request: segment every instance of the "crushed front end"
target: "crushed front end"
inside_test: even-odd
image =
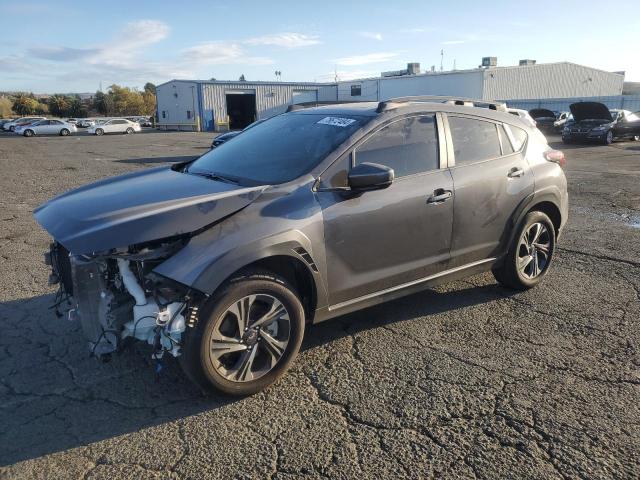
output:
[[[66,309],[69,320],[80,322],[91,354],[102,357],[122,349],[128,338],[140,340],[154,346],[154,358],[160,358],[165,352],[178,357],[181,352],[182,337],[189,321],[193,322],[197,314],[200,295],[179,284],[154,273],[152,269],[185,245],[186,239],[175,238],[89,255],[72,255],[61,243],[53,242],[44,260],[52,269],[50,284],[59,284],[59,291],[56,297],[56,309]]]

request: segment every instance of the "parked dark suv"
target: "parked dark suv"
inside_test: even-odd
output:
[[[537,285],[549,271],[558,237],[567,218],[568,201],[562,153],[549,148],[543,136],[512,115],[501,111],[503,106],[437,98],[406,98],[377,103],[362,103],[301,109],[271,118],[194,161],[132,173],[92,184],[59,196],[36,209],[35,218],[55,239],[45,260],[52,265],[51,283],[60,282],[59,307],[71,296],[70,319],[78,319],[89,341],[89,349],[96,355],[111,354],[135,338],[151,343],[156,360],[167,354],[177,356],[187,375],[200,386],[238,395],[257,392],[282,376],[298,353],[306,326],[475,273],[491,270],[499,282],[509,288],[526,289]]]

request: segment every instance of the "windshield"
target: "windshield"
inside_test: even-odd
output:
[[[227,142],[202,156],[188,167],[188,172],[196,174],[214,174],[220,177],[257,184],[276,184],[290,181],[308,172],[365,123],[370,118],[361,116],[317,114],[286,114],[277,116],[254,126],[236,137],[232,142]]]

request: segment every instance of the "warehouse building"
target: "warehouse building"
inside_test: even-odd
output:
[[[243,128],[254,121],[284,112],[289,105],[307,102],[350,101],[380,101],[395,97],[425,95],[458,96],[488,100],[513,101],[541,101],[545,99],[566,99],[622,96],[625,74],[605,71],[567,62],[538,64],[533,60],[522,60],[518,66],[499,67],[495,57],[484,57],[479,68],[437,72],[433,69],[421,74],[419,63],[409,63],[405,69],[382,73],[380,77],[329,83],[309,83],[173,80],[157,86],[158,120],[160,125],[168,128],[183,126],[210,131],[220,131]]]
[[[624,75],[600,70],[567,62],[544,64],[538,64],[533,60],[522,60],[518,66],[498,67],[496,57],[484,57],[482,66],[476,69],[420,73],[409,73],[419,71],[419,65],[414,63],[408,64],[408,69],[399,71],[401,75],[391,76],[386,71],[379,77],[338,83],[338,100],[379,101],[395,97],[419,95],[434,95],[457,96],[487,100],[539,99],[552,98],[589,97],[622,95]]]
[[[305,83],[226,81],[173,80],[157,86],[157,112],[159,125],[170,128],[184,126],[189,128],[194,127],[207,131],[219,131],[241,129],[253,122],[284,112],[289,105],[298,103],[336,100],[336,85],[332,83]]]

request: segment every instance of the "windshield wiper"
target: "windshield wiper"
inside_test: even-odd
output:
[[[207,178],[211,180],[224,182],[225,183],[229,183],[237,185],[240,183],[237,179],[226,176],[213,172],[199,172],[187,171],[190,173]]]

